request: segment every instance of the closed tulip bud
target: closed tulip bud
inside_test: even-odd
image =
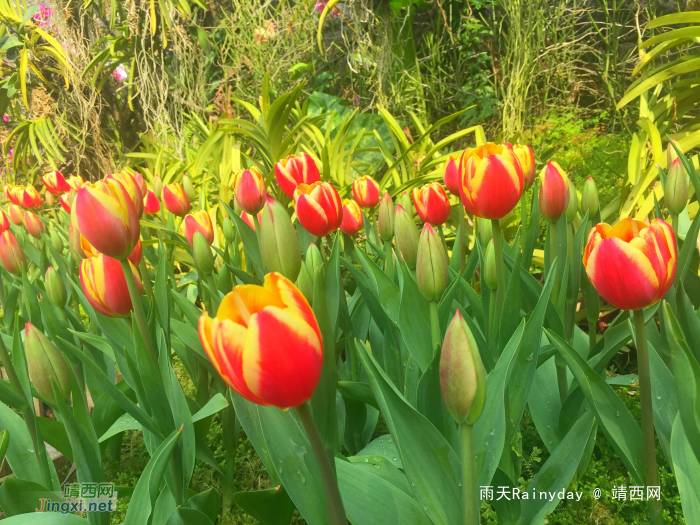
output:
[[[671,213],[677,215],[681,213],[685,208],[687,204],[689,191],[687,177],[680,158],[675,158],[668,169],[666,179],[666,183],[664,189],[664,197],[667,209]]]
[[[23,222],[23,217],[24,215],[21,207],[15,204],[12,204],[8,206],[9,217],[13,224],[20,226]]]
[[[93,257],[81,260],[79,274],[83,292],[91,306],[101,314],[110,317],[128,317],[133,307],[126,281],[120,262],[103,254]],[[136,282],[139,294],[141,290],[140,277],[135,267],[129,261],[129,266]]]
[[[69,224],[69,251],[74,261],[78,263],[86,257],[85,253],[82,247],[82,237],[79,231],[71,224]]]
[[[30,211],[25,212],[24,222],[28,232],[35,238],[39,238],[44,231],[44,225],[40,218],[34,213]]]
[[[160,203],[154,192],[151,190],[147,190],[146,195],[144,199],[144,210],[146,214],[150,215],[157,214],[160,210]]]
[[[208,276],[213,271],[214,265],[214,259],[210,245],[199,231],[195,231],[193,238],[193,243],[192,248],[194,261],[198,271],[204,276]]]
[[[85,185],[85,181],[81,176],[77,175],[73,175],[67,179],[67,183],[73,191],[77,192]]]
[[[422,221],[429,223],[434,226],[440,226],[446,222],[450,212],[450,203],[445,191],[442,187],[439,182],[433,182],[425,185],[419,189],[414,187],[413,192],[413,199],[416,210]]]
[[[236,201],[243,211],[250,214],[256,214],[262,210],[264,206],[267,193],[264,176],[254,167],[240,171],[234,176],[233,185],[234,193]]]
[[[193,237],[195,232],[201,233],[208,244],[212,244],[214,240],[214,229],[209,213],[203,210],[198,210],[186,216],[183,222],[184,234],[188,243],[192,248],[193,244]]]
[[[678,151],[682,151],[676,139],[672,138],[669,142],[667,146],[667,170],[671,166],[674,161],[679,158],[678,154],[676,150],[678,147]],[[673,148],[675,143],[676,148]]]
[[[110,184],[110,179],[118,181],[126,191],[130,198],[139,219],[142,217],[144,210],[144,206],[143,199],[145,195],[141,193],[140,187],[132,175],[126,172],[122,172],[120,173],[107,175],[104,180],[106,183]]]
[[[513,150],[519,160],[523,173],[525,185],[525,189],[529,189],[534,184],[536,173],[535,157],[532,148],[528,145],[513,145]]]
[[[589,219],[592,219],[599,210],[599,200],[598,191],[594,180],[592,177],[588,177],[583,189],[581,199],[581,212],[585,214],[587,211]]]
[[[296,407],[309,400],[319,381],[323,360],[323,344],[317,321],[311,308],[300,291],[286,278],[275,272],[266,274],[263,286],[250,285],[238,286],[223,299],[213,320],[205,312],[199,319],[199,334],[203,347],[215,368],[229,387],[246,399],[254,403],[282,408]]]
[[[60,254],[63,250],[64,244],[62,239],[56,230],[51,230],[50,234],[50,238],[53,248]]]
[[[578,198],[576,189],[572,181],[567,178],[568,185],[569,189],[569,200],[566,211],[566,217],[567,223],[571,223],[576,217],[578,209]]]
[[[54,195],[49,192],[45,192],[45,201],[48,207],[53,207],[55,203],[55,199]]]
[[[197,193],[191,180],[188,175],[183,175],[182,182],[182,186],[191,203],[197,199]]]
[[[460,196],[465,207],[470,213],[479,217],[491,219],[499,219],[505,217],[515,206],[519,201],[524,189],[524,180],[522,168],[516,154],[505,144],[498,145],[493,143],[488,143],[464,152],[459,165],[461,176]]]
[[[497,290],[496,260],[495,258],[494,243],[491,239],[486,245],[483,256],[483,262],[484,266],[482,270],[482,275],[483,281],[490,290]]]
[[[0,259],[4,267],[9,273],[17,275],[21,273],[22,267],[27,266],[27,260],[24,253],[13,234],[9,230],[0,234]]]
[[[270,198],[266,203],[260,225],[261,253],[264,265],[271,271],[278,272],[291,281],[297,280],[301,265],[301,249],[296,231],[287,211],[280,203]]]
[[[298,184],[294,194],[294,204],[297,217],[302,226],[312,234],[319,237],[327,235],[338,229],[341,225],[343,216],[341,199],[336,189],[329,182],[316,182],[312,184]]]
[[[355,235],[363,227],[363,214],[361,209],[357,202],[353,200],[345,199],[343,201],[343,218],[340,226],[340,230],[347,235]]]
[[[102,182],[92,185],[87,185],[80,189],[73,205],[73,222],[87,241],[101,253],[119,260],[124,260],[130,255],[140,238],[140,229],[139,216],[131,196],[120,181],[116,178],[107,178]],[[143,205],[142,199],[139,195],[139,203]]]
[[[163,185],[162,181],[159,175],[157,173],[154,178],[153,185],[153,191],[155,195],[159,200],[162,199],[162,193],[164,188]]]
[[[182,186],[178,183],[172,183],[164,186],[162,190],[162,200],[167,210],[171,213],[177,216],[184,217],[189,212],[191,205],[190,201]]]
[[[276,179],[281,189],[288,197],[293,199],[296,188],[299,184],[311,184],[320,181],[320,174],[316,165],[311,156],[306,153],[302,153],[297,155],[291,155],[279,162],[275,166],[275,173]]]
[[[461,183],[458,162],[459,164],[459,156],[450,156],[446,162],[443,169],[443,181],[448,190],[454,195],[459,196],[459,190]]]
[[[58,170],[44,173],[41,179],[49,194],[57,195],[59,196],[70,191],[71,188],[62,174]]]
[[[401,205],[397,205],[395,215],[395,230],[396,244],[402,258],[411,270],[416,269],[420,233],[415,223],[409,213]]]
[[[0,211],[0,233],[1,233],[10,229],[10,222],[7,216],[4,212],[5,211]]]
[[[419,241],[416,269],[416,278],[419,289],[424,296],[429,301],[438,301],[448,284],[448,265],[447,256],[441,240],[432,225],[426,223],[423,228]]]
[[[230,218],[226,217],[223,223],[223,231],[224,237],[227,243],[234,243],[236,236],[236,231],[234,225]]]
[[[458,309],[446,332],[441,351],[439,372],[442,397],[448,412],[459,425],[465,424],[472,425],[478,420],[484,408],[486,399],[486,376],[485,371],[476,342],[470,329]]]
[[[479,241],[484,248],[493,238],[493,233],[491,220],[487,219],[476,218]]]
[[[389,193],[385,191],[380,202],[378,214],[378,223],[377,225],[380,237],[386,242],[390,242],[394,235],[395,214],[394,203]]]
[[[46,291],[52,304],[58,308],[64,308],[67,303],[68,296],[65,284],[57,271],[50,265],[45,275],[45,285]]]
[[[553,223],[557,221],[566,211],[569,201],[569,192],[568,177],[562,168],[554,161],[550,160],[540,173],[539,201],[540,211],[544,218]]]
[[[71,390],[71,370],[63,356],[51,341],[31,323],[27,322],[25,326],[25,349],[28,369],[31,381],[39,395],[51,404],[56,404],[52,382],[52,378],[55,383],[61,396],[65,401],[69,398]]]
[[[352,192],[356,202],[362,208],[372,208],[378,204],[380,198],[379,185],[371,176],[364,176],[359,179],[355,180],[352,185]]]
[[[590,281],[602,297],[617,308],[628,310],[635,310],[649,306],[663,297],[673,284],[676,275],[678,255],[675,235],[671,227],[662,219],[653,219],[650,224],[632,218],[623,218],[613,226],[603,223],[598,224],[590,231],[583,259],[583,263]]]
[[[403,191],[398,199],[398,204],[400,204],[409,215],[413,216],[413,203],[411,195],[408,191]]]
[[[224,293],[228,293],[232,288],[233,284],[231,271],[229,269],[228,265],[223,264],[220,270],[217,281],[217,288]]]

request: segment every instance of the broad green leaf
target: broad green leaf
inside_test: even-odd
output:
[[[36,419],[41,431],[42,437],[44,441],[53,447],[70,461],[74,462],[72,448],[65,428],[63,424],[57,420],[45,417],[37,417]]]
[[[293,503],[287,494],[283,486],[256,491],[240,492],[234,494],[234,501],[248,514],[256,519],[263,525],[289,525],[293,515],[295,508]]]
[[[36,513],[24,514],[5,519],[2,525],[88,525],[88,521],[84,518],[78,516],[74,514],[63,514],[52,512]]]
[[[674,473],[678,485],[683,513],[686,523],[700,523],[700,492],[698,488],[700,484],[700,458],[694,453],[688,436],[685,432],[680,415],[678,415],[674,422],[671,440],[671,453],[673,460]]]
[[[0,430],[8,430],[11,437],[9,445],[6,453],[6,459],[13,473],[19,478],[38,483],[43,483],[43,478],[34,450],[34,446],[26,425],[22,417],[2,403],[0,403]]]
[[[99,437],[99,442],[102,443],[113,436],[128,430],[142,430],[143,427],[129,414],[125,413],[124,412],[106,432]]]
[[[422,372],[426,370],[432,360],[433,354],[431,335],[429,305],[419,290],[405,263],[400,263],[400,267],[403,274],[398,325],[408,350],[420,367]]]
[[[8,518],[17,517],[14,519],[40,514],[36,511],[42,509],[41,498],[46,498],[59,503],[63,501],[60,494],[50,491],[41,485],[28,480],[15,477],[7,477],[0,486],[0,506],[5,516],[4,523],[11,520]],[[56,512],[47,512],[46,515],[61,515]],[[82,524],[88,523],[83,520]],[[30,523],[28,521],[20,523]]]
[[[178,507],[171,515],[166,524],[167,525],[213,525],[213,523],[207,515],[198,510],[184,507]]]
[[[432,361],[426,370],[422,375],[418,383],[416,408],[441,432],[447,442],[453,444],[458,443],[458,429],[453,419],[449,413],[443,401],[440,383],[440,365],[441,347],[439,345]]]
[[[217,393],[210,399],[205,406],[200,409],[197,413],[192,416],[192,422],[194,423],[215,414],[228,407],[229,403],[221,393]]]
[[[387,434],[378,437],[370,442],[365,448],[358,452],[357,456],[375,456],[382,457],[388,460],[399,469],[403,469],[403,463],[395,443],[391,434]]]

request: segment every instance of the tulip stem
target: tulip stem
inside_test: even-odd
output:
[[[505,298],[505,279],[503,259],[503,248],[500,224],[498,219],[491,219],[494,244],[494,251],[497,282],[497,290],[495,318],[500,318]],[[495,331],[497,325],[494,321],[493,326]]]
[[[476,485],[477,481],[474,451],[474,447],[473,426],[465,423],[461,425],[462,479],[462,488],[464,525],[478,525],[480,521],[480,516],[479,503],[477,498]]]
[[[347,521],[342,500],[338,486],[336,477],[331,465],[322,440],[310,410],[308,401],[296,407],[296,413],[304,428],[317,461],[322,478],[324,482],[327,510],[330,525],[347,525]]]
[[[466,248],[465,237],[466,223],[464,213],[465,215],[465,209],[461,202],[458,205],[460,212],[458,215],[459,219],[458,230],[457,230],[459,246],[460,266],[460,273],[463,274],[466,266]],[[460,286],[460,298],[462,295],[462,290]]]
[[[139,269],[141,277],[142,282],[144,286],[146,292],[146,296],[147,296],[149,300],[153,301],[153,291],[151,282],[146,265],[145,260],[142,258],[139,264]]]
[[[678,221],[679,215],[675,213],[670,213],[672,228],[677,237],[678,234]]]
[[[634,316],[638,367],[642,428],[646,477],[646,486],[659,487],[658,470],[656,456],[655,435],[653,415],[649,358],[645,323],[643,311],[639,309],[634,311]],[[660,500],[648,499],[650,519],[651,525],[663,525],[662,505]]]
[[[440,329],[438,310],[438,302],[433,300],[429,302],[430,308],[430,318],[431,330],[432,346],[433,354],[435,354],[437,347],[441,344]]]
[[[130,262],[127,259],[120,261],[129,292],[137,325],[145,346],[153,361],[156,367],[158,366],[158,360],[146,317],[138,288],[132,272]]]

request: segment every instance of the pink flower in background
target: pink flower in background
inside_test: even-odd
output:
[[[6,114],[4,114],[3,117],[3,121],[7,123],[10,120],[8,115]]]
[[[128,79],[129,75],[128,72],[123,64],[119,64],[112,72],[112,77],[116,79],[120,83]]]
[[[254,30],[254,39],[256,43],[265,43],[276,34],[276,25],[270,20],[265,20],[265,27],[259,27]]]
[[[316,12],[321,13],[326,8],[328,1],[326,0],[318,0],[314,6]],[[338,18],[341,14],[337,8],[333,7],[331,10],[330,15],[333,18]]]
[[[53,9],[50,7],[42,3],[37,4],[39,9],[37,13],[33,17],[34,21],[43,29],[49,27],[53,27],[54,24],[49,21],[53,13]]]

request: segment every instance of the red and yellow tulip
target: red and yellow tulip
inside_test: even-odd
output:
[[[160,203],[154,192],[151,190],[147,190],[146,196],[144,198],[144,210],[146,214],[151,215],[158,213],[160,210]]]
[[[166,208],[169,212],[177,216],[184,217],[189,211],[191,206],[190,201],[181,184],[177,183],[164,185],[162,192],[162,198]]]
[[[8,205],[8,211],[9,217],[12,223],[19,226],[23,223],[23,212],[20,206],[15,204]]]
[[[0,210],[0,233],[2,233],[10,229],[10,222],[5,212]]]
[[[95,310],[108,317],[127,317],[133,308],[126,281],[120,262],[114,259],[101,254],[96,257],[92,257],[82,260],[79,273],[83,291],[88,301]],[[139,275],[135,267],[129,263],[131,269],[139,291],[141,286]]]
[[[460,160],[461,185],[460,190],[460,195],[465,208],[471,213],[479,217],[490,219],[499,219],[507,215],[517,204],[524,189],[524,181],[522,169],[515,153],[505,144],[486,143],[464,152]]]
[[[519,160],[523,174],[525,185],[525,189],[529,189],[534,184],[536,173],[536,169],[534,152],[529,145],[514,145],[513,150]]]
[[[57,170],[45,173],[42,177],[42,181],[45,186],[47,191],[51,194],[60,196],[61,195],[70,192],[71,188],[61,173]]]
[[[263,209],[267,192],[264,178],[260,172],[253,166],[248,169],[239,171],[234,177],[233,182],[233,187],[236,201],[242,210],[250,214],[256,214]]]
[[[120,181],[114,178],[107,178],[103,181],[87,185],[80,189],[73,204],[72,221],[86,240],[101,253],[119,260],[127,259],[140,239],[140,229],[139,218],[131,197]]]
[[[77,175],[71,175],[66,181],[69,186],[73,190],[77,192],[85,185],[85,181],[81,176]]]
[[[450,214],[450,203],[445,191],[439,182],[433,182],[427,184],[420,188],[413,188],[413,201],[417,212],[423,222],[429,223],[434,226],[439,226],[445,223]]]
[[[380,199],[379,184],[370,176],[363,176],[352,183],[352,193],[357,204],[362,208],[372,208],[377,205]]]
[[[124,171],[119,173],[107,175],[105,181],[112,179],[120,182],[129,195],[133,203],[139,218],[143,215],[144,207],[143,202],[144,194],[142,193],[139,185],[132,175]]]
[[[550,160],[540,173],[539,200],[539,206],[542,214],[549,222],[556,222],[566,211],[569,202],[570,194],[568,178],[566,174],[557,162]]]
[[[24,187],[19,187],[19,189],[15,190],[15,196],[17,197],[18,203],[22,207],[30,209],[34,209],[40,207],[42,203],[41,197],[37,190],[31,185]]]
[[[214,230],[210,216],[205,210],[198,210],[186,216],[183,222],[184,233],[189,245],[193,247],[193,237],[195,232],[199,231],[203,236],[210,246],[214,240]]]
[[[263,286],[249,285],[238,286],[222,300],[214,319],[205,313],[199,319],[199,333],[202,345],[217,371],[228,385],[241,396],[257,404],[274,406],[285,409],[298,406],[310,399],[319,380],[323,359],[323,345],[318,325],[313,312],[303,295],[290,281],[277,272],[266,274]]]
[[[655,219],[649,224],[633,218],[623,218],[614,227],[602,222],[591,229],[583,260],[589,279],[602,297],[618,308],[628,310],[640,309],[650,305],[662,298],[670,288],[675,278],[677,266],[677,249],[675,235],[671,227],[662,219]]]
[[[363,216],[361,208],[356,201],[347,199],[342,200],[343,207],[342,220],[340,227],[340,230],[347,235],[354,235],[363,227]]]
[[[459,196],[459,190],[461,183],[460,178],[459,165],[458,167],[459,160],[458,156],[450,156],[445,163],[443,170],[443,182],[450,193]]]
[[[20,272],[22,267],[27,265],[27,260],[24,253],[13,234],[9,230],[0,234],[0,259],[5,269],[9,272],[16,275]]]
[[[4,189],[5,194],[7,198],[12,204],[16,205],[20,205],[19,199],[17,193],[22,187],[17,185],[6,185]]]
[[[142,245],[140,239],[134,248],[128,258],[128,259],[134,267],[138,267],[142,259]]]
[[[28,232],[32,237],[37,238],[41,236],[44,231],[44,225],[40,218],[36,214],[31,211],[26,211],[24,217],[24,222]]]
[[[320,175],[317,167],[311,156],[305,153],[295,155],[291,155],[279,162],[275,166],[275,173],[276,179],[281,189],[288,197],[293,198],[296,187],[301,183],[310,184],[320,181]]]
[[[147,190],[147,185],[145,180],[143,176],[137,171],[135,171],[132,175],[133,178],[140,190],[143,197],[145,198],[148,188]]]
[[[295,210],[300,223],[309,232],[317,236],[324,236],[338,229],[342,223],[343,213],[341,199],[336,189],[329,182],[316,182],[312,184],[299,184],[296,189],[294,195]]]
[[[61,206],[66,212],[70,214],[71,212],[71,193],[67,193],[60,196],[59,199]]]

